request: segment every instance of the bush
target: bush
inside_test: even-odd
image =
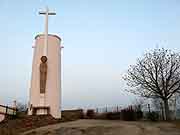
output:
[[[107,119],[107,114],[105,113],[96,113],[94,118],[97,119],[105,119],[103,120]]]
[[[63,110],[62,113],[62,118],[65,120],[73,120],[82,119],[84,115],[83,113],[83,109],[78,109],[74,110]]]
[[[134,107],[130,106],[127,108],[122,110],[121,113],[121,118],[122,120],[131,121],[139,120],[143,118],[143,113],[140,108],[136,109],[138,108],[132,108]]]
[[[139,120],[143,118],[143,112],[140,110],[139,109],[136,113],[136,119]]]
[[[121,113],[119,112],[110,112],[106,114],[106,118],[111,120],[115,120],[120,119]]]
[[[91,119],[95,117],[95,113],[93,109],[88,109],[86,113],[87,118],[90,118]]]
[[[127,121],[132,121],[136,120],[135,117],[135,111],[133,109],[129,108],[127,109],[123,109],[121,112],[121,119]]]
[[[12,118],[14,119],[19,118],[23,118],[27,116],[28,110],[27,105],[23,103],[18,102],[16,106],[17,107],[16,110],[17,108],[16,116],[15,114]]]
[[[147,114],[147,118],[152,121],[158,121],[159,119],[159,114],[158,113],[153,111],[154,112],[150,112]]]

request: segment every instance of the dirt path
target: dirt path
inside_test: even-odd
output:
[[[79,120],[77,121],[76,121],[64,123],[43,127],[33,130],[23,133],[23,135],[180,135],[180,130],[176,128],[174,124],[168,123],[162,123],[138,122],[130,122],[120,121],[100,120]]]

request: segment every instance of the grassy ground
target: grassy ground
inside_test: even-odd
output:
[[[128,127],[130,130],[134,130],[144,135],[147,135],[142,133],[147,132],[147,133],[151,130],[157,134],[153,134],[155,135],[159,135],[158,132],[162,135],[166,135],[166,133],[170,132],[167,135],[176,135],[177,130],[179,131],[177,135],[180,135],[180,120],[169,122],[157,122],[139,121],[129,122],[117,120],[111,121],[113,120],[80,120],[76,122],[71,122],[66,124],[67,121],[78,120],[81,116],[78,110],[78,116],[73,114],[75,113],[74,112],[68,111],[68,113],[63,113],[63,119],[61,120],[57,120],[50,116],[51,115],[43,116],[28,116],[26,115],[22,117],[16,119],[5,121],[4,123],[0,123],[0,135],[18,135],[26,131],[33,130],[30,134],[31,135],[41,135],[41,130],[37,131],[35,130],[40,127],[45,128],[45,132],[46,130],[46,126],[48,126],[49,127],[47,131],[48,135],[59,135],[56,132],[60,134],[60,132],[65,132],[61,135],[69,135],[65,133],[72,133],[70,134],[73,135],[89,135],[92,131],[92,135],[96,135],[96,132],[104,135],[103,132],[107,132],[112,135],[120,135],[116,132],[121,132],[123,131],[124,133],[129,132]],[[135,132],[132,132],[132,134],[133,135],[137,135],[133,133]],[[55,128],[54,130],[53,132],[53,128]],[[81,132],[81,128],[83,128],[82,130]],[[63,126],[64,124],[64,127],[60,127]],[[51,129],[52,127],[52,130],[48,130]],[[131,134],[130,132],[129,135],[131,135]],[[61,123],[64,122],[66,123]],[[146,134],[149,135],[151,134]]]
[[[176,127],[180,129],[180,120],[176,120],[176,121],[171,122],[176,125]]]
[[[60,123],[70,121],[76,120],[82,117],[82,110],[70,110],[66,111],[62,111],[62,119],[56,120],[58,119],[54,119],[51,115],[37,116],[29,116],[24,113],[20,112],[16,117],[17,118],[10,118],[12,117],[6,118],[8,119],[1,123],[0,124],[0,135],[18,135],[22,132],[44,126]]]
[[[179,124],[176,122],[158,122],[138,121],[130,121],[110,120],[93,120],[83,119],[85,120],[80,120],[58,124],[48,126],[39,128],[34,130],[32,130],[22,134],[23,135],[180,135],[180,129],[177,128],[175,124],[175,123]]]
[[[0,135],[19,135],[19,133],[24,132],[28,130],[34,129],[40,127],[49,125],[54,124],[61,123],[59,122],[63,122],[66,120],[57,120],[52,117],[52,116],[46,115],[48,116],[28,116],[21,118],[14,119],[5,121],[0,124]]]

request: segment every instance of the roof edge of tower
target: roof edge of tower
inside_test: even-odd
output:
[[[58,38],[61,42],[61,38],[57,35],[53,34],[48,34],[48,36],[52,36]],[[37,34],[35,37],[35,41],[38,37],[43,36],[44,36],[44,34]]]

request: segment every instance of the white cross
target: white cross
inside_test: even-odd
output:
[[[44,36],[45,34],[44,45],[44,54],[42,55],[47,56],[48,44],[48,15],[56,15],[56,13],[54,12],[49,12],[48,6],[47,8],[46,6],[46,11],[40,11],[39,14],[41,15],[45,15],[45,29]]]

